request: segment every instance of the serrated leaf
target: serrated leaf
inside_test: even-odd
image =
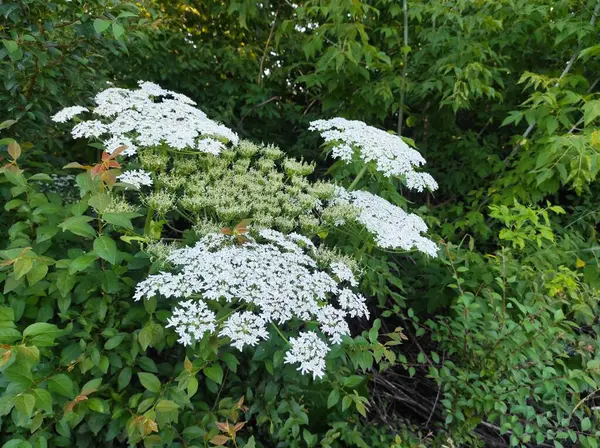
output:
[[[117,260],[117,247],[115,241],[109,237],[104,235],[95,240],[93,246],[95,251],[98,256],[104,259],[112,264],[116,264]]]
[[[586,103],[582,108],[584,115],[584,123],[586,127],[600,115],[600,100],[591,100]]]
[[[81,236],[88,237],[92,237],[96,236],[96,232],[94,228],[87,223],[93,220],[93,218],[88,216],[83,215],[81,216],[74,216],[67,219],[62,223],[58,226],[64,231],[70,231],[75,234]]]

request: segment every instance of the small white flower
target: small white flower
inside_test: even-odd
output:
[[[361,160],[366,163],[375,162],[377,170],[383,173],[386,177],[397,176],[405,176],[407,188],[419,191],[426,189],[435,190],[438,186],[432,176],[427,173],[418,172],[414,169],[425,164],[425,160],[420,153],[406,144],[400,137],[367,125],[363,122],[338,118],[327,120],[318,120],[311,122],[309,129],[319,131],[326,142],[332,144],[332,156],[347,162],[351,162],[356,151]]]
[[[399,207],[378,196],[365,191],[357,191],[347,192],[339,186],[336,190],[337,197],[333,200],[333,204],[348,203],[359,209],[358,221],[373,235],[376,243],[379,247],[384,248],[410,250],[416,249],[432,257],[437,257],[438,248],[434,242],[420,234],[428,231],[425,223],[419,216],[407,213]]]
[[[219,335],[223,337],[229,337],[231,340],[231,345],[241,351],[245,345],[256,346],[260,339],[264,340],[268,339],[268,334],[266,328],[266,321],[261,317],[249,311],[239,313],[235,313],[226,321],[224,326]]]
[[[204,333],[211,333],[215,331],[216,318],[214,313],[210,310],[204,302],[190,300],[178,303],[178,307],[174,308],[172,315],[168,320],[168,324],[165,328],[175,327],[175,330],[180,337],[179,342],[185,346],[190,344],[194,341],[198,341],[203,337]]]
[[[358,282],[353,272],[346,264],[339,261],[331,262],[330,266],[331,272],[341,281],[347,281],[350,285],[355,287],[358,286]]]
[[[370,314],[366,305],[366,299],[362,295],[354,293],[354,292],[348,289],[341,289],[338,296],[338,301],[341,308],[343,310],[351,317],[364,317],[368,319]]]
[[[83,112],[89,111],[86,107],[78,106],[73,106],[71,107],[67,107],[63,109],[51,117],[52,120],[59,123],[63,123],[71,119],[75,116]]]
[[[106,133],[109,129],[104,124],[97,120],[90,120],[81,122],[74,126],[72,130],[72,136],[75,138],[88,137],[98,137],[101,135]]]
[[[150,173],[143,170],[132,170],[125,172],[116,178],[121,182],[133,185],[136,189],[140,189],[143,186],[151,186],[153,183]]]
[[[106,148],[106,152],[111,154],[117,149],[122,146],[128,147],[120,154],[126,156],[131,156],[136,154],[137,149],[134,143],[128,137],[115,135],[109,139],[103,142]]]
[[[317,314],[317,319],[320,324],[321,331],[325,334],[329,336],[333,344],[338,344],[342,342],[342,336],[350,334],[348,323],[344,320],[346,314],[345,312],[330,305],[327,305],[321,308]]]
[[[290,340],[291,348],[286,354],[284,362],[290,364],[299,363],[300,365],[297,370],[301,371],[302,374],[312,373],[314,379],[323,377],[325,373],[325,358],[330,349],[325,342],[320,339],[316,333],[310,331],[300,333],[297,338],[291,337]]]

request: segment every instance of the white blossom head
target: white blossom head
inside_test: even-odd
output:
[[[253,346],[257,345],[261,339],[264,340],[268,339],[268,334],[266,328],[266,321],[260,316],[248,311],[232,314],[225,323],[219,335],[225,337],[231,338],[231,345],[240,350],[246,345]]]
[[[330,349],[327,345],[315,332],[307,331],[299,334],[298,337],[290,337],[291,349],[285,354],[285,363],[292,364],[298,363],[300,367],[296,368],[303,374],[311,373],[314,379],[321,378],[325,375],[325,358]]]
[[[215,325],[216,321],[215,315],[207,306],[205,302],[189,300],[180,302],[173,310],[172,316],[168,320],[167,328],[174,327],[175,331],[180,337],[179,342],[185,346],[189,345],[201,339],[206,332],[211,333],[215,331],[216,327]]]
[[[433,242],[421,234],[427,231],[426,223],[417,215],[408,213],[397,206],[378,196],[366,191],[355,191],[349,192],[339,186],[336,190],[337,197],[331,202],[335,204],[342,203],[350,204],[359,211],[357,221],[363,225],[373,236],[376,244],[380,247],[386,249],[418,250],[432,257],[437,257],[438,246]]]
[[[129,184],[133,186],[137,189],[139,189],[143,186],[152,186],[153,182],[151,175],[147,172],[143,170],[132,170],[124,172],[116,178],[121,182]]]
[[[418,172],[414,169],[426,164],[425,160],[419,152],[409,146],[398,136],[370,126],[360,121],[343,119],[338,117],[328,120],[316,120],[310,123],[309,129],[319,131],[325,142],[331,145],[333,157],[350,163],[356,154],[364,163],[374,162],[376,169],[387,177],[396,176],[404,176],[408,188],[420,191],[425,189],[434,190],[438,187],[437,183],[429,173]]]
[[[246,233],[247,242],[239,244],[235,237],[217,233],[208,234],[194,246],[174,250],[167,259],[177,272],[163,272],[150,276],[136,286],[135,300],[159,294],[167,298],[178,299],[187,299],[194,296],[205,302],[231,303],[239,308],[253,311],[239,311],[230,316],[218,331],[220,336],[230,338],[232,345],[241,350],[246,345],[253,346],[269,337],[265,326],[271,322],[282,325],[292,321],[298,322],[319,321],[323,335],[328,336],[333,344],[339,343],[343,335],[349,334],[349,328],[345,319],[349,316],[367,316],[365,299],[342,284],[347,285],[348,281],[337,278],[320,269],[315,259],[316,250],[311,241],[297,234],[286,235],[270,229],[259,230],[257,239]],[[328,350],[328,344],[322,340],[320,347],[326,347],[320,353],[324,355]]]
[[[239,140],[236,134],[228,128],[210,119],[200,110],[194,107],[195,103],[184,95],[164,89],[153,83],[139,81],[139,89],[131,90],[111,87],[95,95],[96,108],[92,111],[99,119],[86,121],[76,124],[72,131],[73,138],[92,137],[102,139],[109,153],[123,144],[129,147],[123,155],[134,155],[137,148],[166,145],[173,149],[203,152],[218,155],[226,142],[237,144]],[[55,121],[63,122],[80,112],[88,109],[77,106],[64,109],[54,116]]]
[[[51,117],[52,120],[58,123],[64,123],[76,116],[84,112],[86,112],[89,110],[85,107],[79,106],[70,106],[72,107],[67,107],[63,109]]]

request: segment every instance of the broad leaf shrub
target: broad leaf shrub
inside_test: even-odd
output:
[[[18,142],[6,138],[8,156],[1,172],[7,242],[1,253],[0,410],[3,446],[191,446],[371,446],[379,437],[364,440],[359,417],[366,417],[369,404],[367,382],[369,371],[386,369],[398,359],[394,349],[405,337],[400,328],[385,331],[379,319],[369,322],[371,305],[362,294],[362,254],[378,250],[419,251],[437,257],[437,245],[423,235],[427,227],[421,218],[364,189],[378,172],[418,190],[437,187],[430,175],[416,170],[425,160],[400,138],[355,122],[337,119],[315,123],[331,149],[344,152],[343,163],[361,167],[358,175],[334,183],[327,179],[309,180],[315,166],[286,157],[278,147],[239,140],[234,132],[208,118],[189,98],[143,81],[137,90],[110,88],[96,95],[94,108],[71,106],[52,116],[57,125],[73,119],[72,137],[88,139],[92,152],[101,151],[99,160],[89,166],[74,160],[64,168],[81,172],[59,184],[55,177],[22,169],[19,163],[25,156]],[[361,253],[328,244],[346,234],[360,235]],[[378,439],[382,447],[400,438],[393,436]],[[350,327],[368,329],[352,338]],[[73,188],[78,195],[52,190]]]
[[[16,121],[12,129],[12,135],[20,140],[22,146],[32,148],[27,163],[46,161],[57,163],[55,157],[68,158],[64,153],[64,135],[51,125],[50,116],[61,107],[84,100],[99,86],[111,80],[107,59],[120,59],[126,55],[129,47],[155,28],[158,18],[156,10],[147,7],[147,2],[132,2],[121,0],[73,1],[29,0],[25,1],[3,1],[0,7],[0,77],[3,88],[0,92],[0,116]],[[42,142],[38,141],[40,135],[49,136]],[[35,148],[29,145],[35,141]]]

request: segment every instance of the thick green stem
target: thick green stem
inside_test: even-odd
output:
[[[290,344],[289,340],[285,337],[278,327],[274,322],[271,322],[272,325],[275,329],[281,338],[289,345],[291,345]]]
[[[356,188],[357,185],[360,180],[364,175],[366,172],[368,168],[368,165],[365,164],[361,170],[348,188],[349,189],[346,190],[351,191]]]
[[[150,227],[152,220],[154,209],[150,206],[149,205],[144,228],[144,236],[149,237]]]

